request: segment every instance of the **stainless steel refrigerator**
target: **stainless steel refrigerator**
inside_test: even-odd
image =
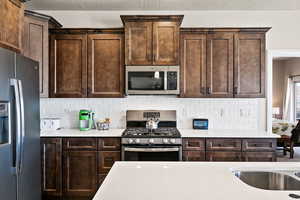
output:
[[[39,96],[39,76],[38,63],[32,60],[10,51],[0,48],[0,200],[41,200],[40,185],[40,119]]]

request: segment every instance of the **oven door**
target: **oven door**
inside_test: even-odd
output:
[[[177,66],[126,66],[126,94],[179,94],[179,67]]]
[[[125,161],[181,161],[182,159],[182,150],[181,146],[146,146],[148,147],[142,146],[123,146],[122,149],[122,160]]]

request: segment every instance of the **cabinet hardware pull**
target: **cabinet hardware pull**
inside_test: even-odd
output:
[[[234,94],[238,94],[238,87],[234,87],[234,91],[233,92]]]
[[[207,94],[211,94],[211,88],[209,87],[207,87]]]

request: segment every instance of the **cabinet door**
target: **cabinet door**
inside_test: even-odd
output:
[[[50,62],[50,79],[51,83],[50,96],[56,98],[65,97],[78,98],[87,96],[87,60],[86,35],[58,34],[56,35],[51,35],[51,45],[50,49],[51,53]]]
[[[275,162],[276,160],[276,153],[274,152],[244,152],[243,155],[243,160],[247,162]]]
[[[179,65],[179,27],[178,22],[153,22],[153,65]]]
[[[88,97],[123,97],[124,91],[124,43],[123,34],[93,34],[88,36]]]
[[[209,97],[233,97],[233,57],[234,53],[233,49],[234,39],[234,33],[214,33],[208,34],[207,43],[207,93]]]
[[[0,3],[3,5],[0,5],[0,15],[2,23],[1,22],[0,32],[2,32],[0,40],[0,46],[14,51],[18,53],[21,51],[21,41],[23,25],[24,9],[24,5],[18,0],[1,0]]]
[[[42,191],[43,199],[52,198],[52,199],[61,197],[62,193],[62,140],[59,138],[42,138],[41,141],[41,155],[42,163],[41,161],[42,167],[42,182],[41,187]]]
[[[265,34],[253,33],[240,33],[235,35],[235,63],[234,70],[235,74],[234,77],[235,87],[234,89],[235,97],[248,97],[246,98],[255,97],[264,97],[265,93]]]
[[[24,56],[28,57],[39,62],[39,75],[40,97],[49,97],[48,90],[48,85],[49,67],[48,62],[49,58],[48,45],[49,38],[48,37],[48,22],[43,20],[39,20],[33,17],[25,16],[24,19],[24,25],[22,43],[22,49]]]
[[[126,65],[152,65],[152,55],[153,57],[152,50],[152,22],[127,22],[125,26],[125,51],[126,59],[125,61]]]
[[[104,174],[109,172],[109,171],[112,167],[115,161],[120,161],[120,157],[121,155],[120,151],[102,151],[98,153],[98,158],[99,162],[98,167],[99,165],[99,174]]]
[[[226,162],[230,162],[241,161],[242,159],[241,152],[221,152],[223,151],[217,152],[219,151],[213,152],[213,151],[211,152],[206,152],[206,160],[209,161],[215,161]]]
[[[183,151],[183,161],[205,161],[205,151]]]
[[[98,180],[98,176],[96,164],[97,164],[97,152],[81,151],[68,151],[64,153],[64,158],[63,169],[64,167],[63,176],[64,176],[63,185],[64,197],[88,197],[92,198],[97,190]]]
[[[206,34],[181,34],[181,74],[180,81],[181,87],[180,97],[206,97]]]

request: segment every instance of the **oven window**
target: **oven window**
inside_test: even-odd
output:
[[[172,152],[125,152],[125,161],[179,161],[179,152],[175,152],[176,151]]]
[[[128,89],[131,90],[164,90],[165,86],[164,85],[164,72],[160,72],[156,71],[158,72],[128,72]]]

